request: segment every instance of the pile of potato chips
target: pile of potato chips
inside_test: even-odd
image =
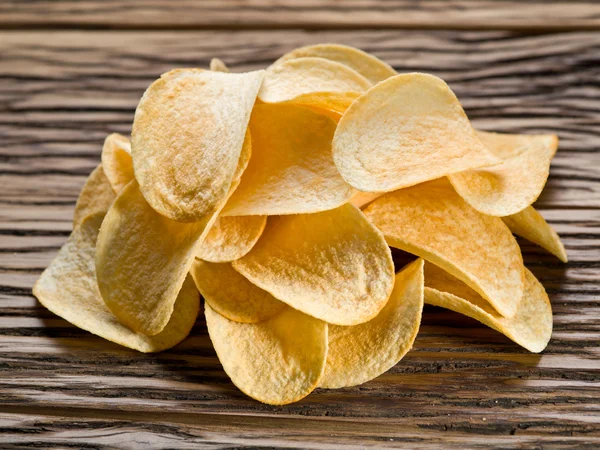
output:
[[[454,310],[488,325],[534,353],[544,350],[552,332],[552,311],[544,287],[525,267],[514,233],[539,245],[566,262],[566,254],[558,236],[531,205],[542,192],[557,145],[557,136],[496,134],[473,129],[454,93],[439,77],[420,73],[397,74],[390,66],[371,55],[347,46],[324,44],[295,49],[265,70],[232,74],[220,60],[212,60],[211,70],[177,69],[164,74],[147,89],[136,110],[131,140],[114,133],[105,139],[101,164],[90,175],[77,201],[72,235],[34,287],[34,295],[50,310],[79,327],[124,346],[144,352],[155,352],[175,346],[189,334],[199,312],[202,294],[209,334],[225,371],[240,390],[259,401],[276,405],[299,401],[317,387],[337,388],[365,383],[391,368],[410,350],[418,332],[424,303]],[[399,248],[419,258],[396,272],[389,247]]]

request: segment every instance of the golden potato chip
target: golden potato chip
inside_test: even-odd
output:
[[[284,405],[300,400],[313,391],[322,376],[327,356],[327,324],[324,322],[287,307],[279,314],[269,320],[254,324],[240,323],[227,319],[211,308],[210,303],[205,303],[205,313],[208,332],[219,359],[225,371],[235,385],[247,395],[261,402],[273,405]]]
[[[239,161],[249,119],[263,76],[263,71],[235,74],[188,69],[167,72],[147,89],[136,110],[132,133],[132,155],[136,179],[145,198],[153,209],[162,215],[176,221],[189,222],[203,221],[215,211],[229,192]]]
[[[155,352],[171,348],[187,336],[195,323],[199,310],[199,294],[191,277],[187,278],[179,292],[172,316],[162,332],[154,336],[147,336],[133,331],[119,323],[107,307],[99,292],[96,278],[95,258],[96,241],[104,213],[97,213],[86,218],[79,227],[75,229],[59,253],[34,286],[33,293],[46,308],[76,326],[115,343],[144,352]]]
[[[134,178],[133,166],[131,154],[131,146],[129,140],[125,137],[117,133],[112,133],[105,140],[101,156],[103,169],[112,187],[113,191],[117,194]]]
[[[334,121],[304,107],[290,104],[260,104],[255,107],[250,122],[250,133],[252,137],[252,157],[246,170],[242,176],[240,184],[227,203],[223,211],[223,215],[233,216],[254,215],[273,215],[311,213],[333,209],[347,202],[354,190],[342,179],[336,168],[331,155],[331,142],[336,126]]]
[[[274,63],[274,65],[280,64],[281,62],[293,59],[311,57],[318,57],[337,62],[347,66],[351,68],[362,75],[374,85],[398,73],[388,64],[374,56],[356,48],[348,46],[336,44],[317,44],[298,48],[286,54]]]
[[[376,378],[398,363],[411,348],[419,329],[423,307],[423,260],[419,259],[406,267],[396,275],[394,288],[388,302],[376,317],[365,323],[354,326],[329,325],[328,353],[325,371],[319,385],[325,388],[339,388],[361,384]]]
[[[371,87],[371,83],[356,71],[342,64],[322,58],[312,58],[308,57],[281,62],[268,68],[258,95],[259,99],[266,103],[288,102],[303,95],[314,93],[330,93],[363,92]]]
[[[385,194],[384,192],[366,192],[356,191],[349,201],[353,205],[357,207],[362,209],[370,203]]]
[[[296,97],[287,103],[291,103],[304,106],[329,117],[337,123],[353,101],[360,97],[360,93],[354,92],[337,93],[323,92],[312,92],[314,93],[304,94]]]
[[[175,300],[194,259],[196,245],[211,222],[208,218],[201,222],[189,223],[175,222],[155,212],[145,200],[135,180],[123,189],[109,210],[102,224],[98,238],[96,257],[96,267],[99,290],[108,307],[119,321],[135,331],[150,335],[155,335],[161,332],[171,317]]]
[[[563,262],[568,262],[568,258],[564,246],[555,230],[546,222],[542,215],[530,206],[520,212],[512,215],[501,218],[504,222],[513,233],[530,241],[540,246],[558,258]]]
[[[449,175],[449,180],[461,197],[477,210],[486,214],[497,216],[505,216],[517,213],[533,203],[539,196],[548,178],[551,161],[557,149],[558,141],[556,135],[532,135],[502,134],[483,132],[476,133],[483,144],[496,156],[502,159],[502,163],[494,166],[471,170]]]
[[[274,297],[307,314],[336,325],[355,325],[373,319],[384,306],[392,290],[394,281],[394,270],[390,251],[381,233],[372,226],[358,209],[348,203],[334,210],[313,214],[270,217],[262,237],[246,256],[232,263],[234,268],[257,286],[271,293]]]
[[[541,352],[548,344],[552,331],[552,312],[550,302],[544,288],[541,284],[529,270],[525,269],[525,284],[524,295],[513,318],[506,318],[497,313],[486,301],[468,286],[435,265],[426,262],[425,267],[425,303],[449,309],[477,320],[486,325],[498,331],[528,350],[535,353]]]
[[[116,196],[106,175],[100,163],[92,172],[87,179],[81,191],[74,210],[73,228],[75,228],[89,215],[100,212],[106,213]]]
[[[284,303],[276,299],[270,294],[254,285],[232,268],[230,263],[213,263],[197,260],[193,264],[190,272],[201,294],[216,312],[230,320],[243,323],[256,323],[273,317],[287,307]]]
[[[482,214],[471,207],[457,194],[446,179],[442,179],[389,193],[372,202],[364,211],[368,219],[383,232],[389,245],[417,255],[441,267],[466,283],[487,299],[498,312],[507,317],[514,316],[523,293],[524,269],[520,248],[509,230],[500,218]]]
[[[413,73],[394,76],[373,87],[354,102],[346,111],[339,122],[333,141],[333,154],[334,160],[343,178],[356,189],[368,192],[378,192],[391,191],[466,170],[502,162],[488,151],[478,138],[457,98],[444,81],[432,75]]]
[[[210,70],[213,71],[228,73],[230,72],[230,70],[224,62],[218,58],[213,58],[210,62]]]

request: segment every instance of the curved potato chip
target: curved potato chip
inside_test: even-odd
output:
[[[398,73],[388,64],[376,57],[359,49],[348,46],[336,44],[318,44],[298,48],[284,55],[273,64],[276,65],[288,60],[309,57],[318,57],[337,62],[346,65],[362,75],[369,80],[372,84],[376,84]]]
[[[258,95],[259,99],[266,103],[288,102],[302,95],[313,93],[332,93],[363,92],[371,87],[371,83],[356,71],[342,64],[322,58],[307,58],[286,61],[268,68]]]
[[[261,402],[273,405],[284,405],[300,400],[313,391],[322,376],[327,356],[327,324],[319,320],[288,307],[272,319],[254,324],[248,324],[231,321],[213,310],[209,304],[205,302],[205,313],[208,332],[219,359],[225,371],[235,385],[247,395]]]
[[[87,217],[79,227],[75,229],[57,256],[37,281],[32,292],[46,308],[76,326],[117,344],[144,352],[156,352],[170,348],[182,341],[189,333],[196,320],[200,305],[199,294],[191,277],[187,278],[178,294],[173,313],[163,331],[154,336],[147,336],[133,331],[119,323],[107,307],[100,294],[96,280],[95,257],[96,240],[104,214],[99,213]]]
[[[127,138],[117,133],[112,133],[105,140],[101,156],[104,171],[112,187],[113,191],[117,194],[134,178],[133,166],[131,154],[131,144]]]
[[[555,230],[546,222],[542,215],[531,206],[529,206],[520,212],[509,216],[501,217],[504,222],[513,233],[530,241],[542,247],[565,263],[569,261],[564,246]]]
[[[75,228],[89,215],[100,212],[106,213],[110,207],[116,196],[106,175],[100,163],[92,172],[87,179],[80,193],[75,207],[73,221],[73,228]]]
[[[325,92],[313,92],[296,97],[288,102],[306,107],[311,109],[314,111],[327,116],[334,120],[337,124],[343,114],[348,108],[361,94],[356,92],[335,93]]]
[[[543,286],[528,269],[525,269],[525,286],[524,295],[513,318],[506,318],[497,313],[485,300],[469,287],[443,270],[430,263],[425,263],[425,303],[449,309],[477,320],[501,333],[528,350],[535,353],[539,353],[546,347],[550,339],[552,331],[552,311],[550,302]]]
[[[96,256],[96,267],[99,290],[108,307],[121,323],[136,331],[149,335],[155,335],[161,332],[171,317],[175,300],[194,259],[196,245],[209,225],[211,219],[193,223],[182,223],[173,221],[155,212],[145,200],[134,180],[123,189],[109,210],[102,224],[98,238]]]
[[[230,263],[213,263],[196,260],[193,264],[190,272],[200,292],[206,301],[216,312],[230,320],[243,323],[256,323],[270,318],[281,312],[287,306],[282,302],[276,299],[270,294],[254,285],[232,268]]]
[[[390,251],[381,233],[370,224],[359,210],[348,203],[334,210],[313,214],[269,217],[263,237],[247,255],[232,263],[233,267],[257,286],[271,293],[274,297],[307,314],[336,325],[356,325],[374,318],[385,305],[393,288],[394,270]]]
[[[210,70],[213,71],[228,73],[230,72],[230,70],[224,62],[218,58],[212,58],[210,62]]]
[[[191,69],[169,71],[147,89],[136,110],[132,132],[132,153],[135,175],[145,199],[155,211],[168,218],[182,222],[192,222],[201,221],[215,211],[229,192],[239,161],[250,115],[263,75],[262,71],[239,74],[232,74]]]
[[[349,327],[329,325],[328,353],[326,368],[319,386],[332,389],[361,384],[376,378],[397,364],[411,348],[419,330],[423,306],[423,260],[419,259],[406,267],[395,276],[395,285],[389,300],[376,317],[365,323]]]
[[[505,216],[517,213],[533,203],[541,193],[549,175],[550,164],[558,146],[558,138],[554,135],[532,135],[502,134],[483,132],[476,132],[483,144],[496,156],[503,159],[502,163],[494,166],[466,171],[449,175],[448,178],[461,197],[477,210],[483,213],[496,216]]]
[[[343,178],[356,189],[368,192],[378,192],[391,191],[465,170],[500,163],[499,159],[489,152],[479,140],[457,98],[444,81],[432,75],[413,73],[394,76],[373,87],[354,102],[346,111],[339,122],[333,141],[333,154],[335,163]]]
[[[252,138],[252,157],[246,170],[242,176],[240,184],[223,209],[223,215],[232,216],[255,215],[273,215],[311,213],[333,209],[347,202],[354,190],[340,177],[331,156],[331,140],[335,131],[336,123],[330,119],[304,107],[288,104],[260,104],[255,107],[250,122],[250,130]]]
[[[466,283],[488,300],[498,312],[507,317],[514,316],[523,293],[524,267],[520,249],[515,239],[500,218],[482,214],[471,207],[455,192],[447,180],[443,179],[386,194],[373,202],[365,210],[366,217],[385,235],[388,244],[419,256],[441,267]]]

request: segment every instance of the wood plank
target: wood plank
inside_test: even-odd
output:
[[[66,0],[49,2],[11,0],[0,3],[0,26],[17,29],[25,27],[120,28],[138,29],[159,28],[231,28],[235,30],[253,28],[358,28],[362,27],[383,28],[509,29],[546,30],[598,29],[600,25],[600,4],[590,0],[562,1],[535,0],[526,2],[511,0],[436,0],[421,2],[410,0],[368,0],[339,2],[335,0],[211,0],[199,2],[187,0],[162,1],[158,0],[144,0],[132,2],[121,0],[96,1],[90,0],[73,2]]]

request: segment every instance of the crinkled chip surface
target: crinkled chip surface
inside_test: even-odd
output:
[[[466,283],[487,299],[498,312],[507,317],[515,316],[523,292],[524,268],[520,249],[513,235],[500,218],[482,214],[471,207],[457,194],[446,180],[442,179],[389,193],[372,202],[365,210],[366,217],[383,232],[389,245],[417,255],[441,267]]]
[[[96,241],[104,213],[96,213],[86,218],[73,232],[65,245],[36,283],[33,289],[34,294],[46,308],[76,326],[115,343],[143,352],[156,352],[173,347],[187,336],[195,323],[199,310],[199,294],[191,277],[187,277],[178,295],[169,321],[161,332],[153,336],[149,336],[133,331],[120,323],[108,309],[99,292],[96,278],[95,263]]]
[[[343,178],[356,189],[368,192],[387,192],[469,169],[500,163],[500,159],[487,150],[477,136],[455,95],[443,80],[428,74],[412,73],[393,76],[373,87],[352,103],[340,120],[333,141],[333,152],[334,160]]]
[[[423,260],[419,259],[406,267],[396,275],[394,288],[388,302],[376,317],[365,323],[354,326],[329,325],[329,347],[325,372],[319,387],[336,388],[358,385],[373,379],[382,374],[398,363],[411,348],[419,330],[423,306]]]
[[[327,324],[287,306],[282,312],[269,320],[254,324],[238,323],[225,318],[205,303],[205,313],[209,335],[224,370],[238,388],[247,395],[261,402],[273,405],[283,405],[297,401],[308,395],[317,385],[323,373],[327,356]]]
[[[131,145],[129,139],[117,133],[112,133],[105,140],[101,156],[103,169],[108,179],[115,194],[118,194],[134,177],[133,166],[131,154]]]
[[[89,215],[100,212],[106,213],[116,196],[106,175],[101,164],[92,171],[87,179],[81,191],[75,206],[73,222],[73,228],[75,228]]]
[[[305,313],[333,324],[344,325],[356,325],[374,318],[385,305],[393,288],[394,270],[390,251],[381,233],[370,224],[358,209],[348,203],[334,210],[312,214],[269,217],[263,236],[247,255],[232,263],[234,268],[257,286],[269,292],[276,298]]]

